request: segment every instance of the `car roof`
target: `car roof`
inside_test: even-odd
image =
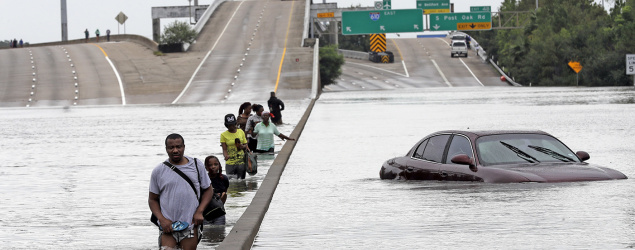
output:
[[[478,137],[490,135],[509,134],[542,134],[551,136],[550,134],[540,130],[446,130],[444,131],[439,131],[433,134],[450,134],[448,133],[457,134],[462,134],[471,137]]]

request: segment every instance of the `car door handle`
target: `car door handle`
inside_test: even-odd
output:
[[[405,169],[408,171],[412,171],[415,169],[413,167],[409,166]]]
[[[448,173],[447,173],[444,171],[440,171],[439,173],[441,177],[446,178],[444,177],[448,177]]]

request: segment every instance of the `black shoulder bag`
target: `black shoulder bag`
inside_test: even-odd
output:
[[[210,221],[223,215],[225,215],[224,205],[220,198],[214,195],[211,200],[206,207],[203,213],[204,219]],[[200,204],[202,197],[202,193],[203,189],[197,192],[194,185],[190,179],[181,171],[173,165],[167,161],[162,163],[174,171],[185,180],[189,183],[192,188],[198,198]],[[158,218],[152,213],[150,220],[152,223],[158,226]],[[197,160],[198,159],[194,158],[195,165],[197,170],[197,174],[199,178],[199,183],[201,183],[200,176],[198,168]]]

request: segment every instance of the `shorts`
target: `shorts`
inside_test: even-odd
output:
[[[236,175],[237,179],[245,179],[246,173],[246,169],[245,164],[241,164],[235,165],[226,164],[226,174],[229,175]]]
[[[176,241],[178,245],[182,240],[190,238],[196,237],[195,233],[194,233],[196,229],[198,231],[197,235],[199,236],[198,239],[199,243],[202,238],[202,227],[198,226],[194,226],[189,230],[185,230],[177,232],[172,232],[172,236]],[[160,248],[161,246],[161,238],[163,234],[163,230],[160,230],[160,235],[159,233],[158,242]]]

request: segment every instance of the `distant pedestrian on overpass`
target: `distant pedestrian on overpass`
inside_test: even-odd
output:
[[[107,29],[106,34],[107,32],[107,40],[109,43],[110,39],[110,33],[111,33],[110,29]]]
[[[97,42],[99,42],[100,34],[99,28],[98,30],[97,28],[95,32],[96,36]]]
[[[282,118],[281,111],[284,110],[284,104],[281,100],[276,97],[276,92],[271,91],[271,98],[267,102],[272,115],[271,120],[275,125],[280,125],[284,122],[282,122]]]
[[[89,32],[87,28],[84,32],[85,34],[85,42],[88,43],[89,36]]]

